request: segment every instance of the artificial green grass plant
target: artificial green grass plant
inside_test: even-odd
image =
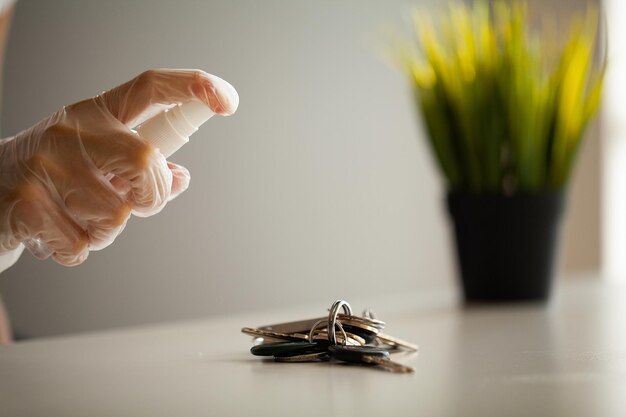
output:
[[[599,107],[605,65],[595,66],[594,52],[598,27],[598,13],[593,8],[573,20],[565,43],[555,49],[553,37],[542,38],[530,28],[525,6],[521,3],[476,2],[472,7],[460,3],[451,5],[440,21],[435,22],[424,12],[416,12],[414,19],[416,41],[400,50],[401,63],[410,78],[418,106],[421,111],[434,153],[451,191],[474,193],[498,193],[537,192],[565,187],[586,127]]]

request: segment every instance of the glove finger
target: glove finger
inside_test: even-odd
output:
[[[0,254],[17,249],[21,243],[19,239],[12,233],[11,228],[10,222],[6,222],[0,226]],[[5,210],[7,214],[13,209],[13,205]],[[8,216],[4,216],[4,220],[11,217],[10,213]]]
[[[89,250],[100,250],[110,245],[123,229],[131,213],[131,208],[124,196],[120,195],[112,185],[101,175],[94,173],[91,175],[84,175],[80,181],[72,184],[73,189],[68,192],[62,192],[67,209],[80,224],[83,229],[87,230],[89,238]]]
[[[173,176],[172,171],[168,168],[166,158],[156,149],[149,145],[150,151],[146,161],[141,168],[130,168],[128,172],[115,174],[129,180],[131,187],[131,191],[128,195],[128,202],[132,208],[132,213],[140,217],[148,217],[161,211],[170,198],[172,188]]]
[[[80,227],[57,201],[56,196],[52,196],[42,184],[31,183],[21,187],[18,198],[14,207],[13,218],[14,235],[22,241],[32,239],[39,242],[53,252],[52,256],[58,263],[68,266],[78,265],[87,258],[89,250],[89,237],[87,232]]]
[[[127,194],[131,191],[131,187],[128,181],[127,181],[122,178],[115,175],[111,175],[110,183],[114,189],[117,194],[125,201]]]
[[[115,149],[110,150],[109,155],[111,155],[105,163],[97,166],[97,158],[95,162],[97,168],[105,174],[113,174],[112,183],[113,187],[120,190],[129,189],[125,196],[126,202],[136,216],[145,217],[158,213],[170,199],[172,189],[173,175],[164,156],[155,148],[135,135],[129,132],[125,141],[141,142],[138,150],[131,153],[115,153]],[[115,141],[111,140],[106,145],[116,148]]]
[[[126,194],[127,202],[135,214],[144,217],[154,214],[160,211],[170,198],[172,187],[172,171],[168,168],[166,159],[159,151],[137,135],[122,126],[123,130],[115,130],[106,134],[97,134],[83,131],[81,136],[82,152],[84,152],[82,159],[93,163],[94,167],[104,175],[114,174],[112,183],[115,189],[129,188]],[[79,103],[74,105],[72,110],[80,110],[79,106],[83,105],[87,107],[88,103]]]
[[[166,108],[195,99],[204,102],[216,113],[224,115],[229,115],[235,112],[239,103],[239,97],[234,87],[223,79],[200,70],[153,69],[146,71],[133,79],[121,85],[103,93],[100,97],[107,108],[113,116],[130,128],[135,127]]]
[[[120,224],[112,225],[106,221],[91,222],[86,225],[90,240],[89,251],[95,251],[102,250],[111,244],[122,232],[126,226],[129,216]]]
[[[172,186],[170,197],[170,201],[175,198],[183,192],[189,187],[190,179],[190,174],[188,170],[184,167],[180,165],[174,163],[168,162],[168,166],[171,171],[173,175]]]

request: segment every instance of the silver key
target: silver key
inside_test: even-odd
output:
[[[395,362],[388,358],[381,358],[370,356],[365,355],[361,358],[364,363],[375,365],[385,370],[396,373],[415,373],[415,368],[411,367]]]
[[[336,339],[339,344],[345,344],[351,346],[362,346],[367,342],[363,338],[357,335],[347,332],[346,333],[347,338],[345,342],[342,334],[337,335]],[[313,335],[312,342],[329,341],[328,331],[316,331]]]
[[[353,321],[358,322],[366,326],[373,327],[379,330],[383,330],[386,325],[384,321],[367,317],[364,317],[353,315],[338,314],[337,319],[343,322],[345,320],[349,320]]]
[[[315,323],[321,319],[319,318],[313,318],[315,319],[302,320],[280,323],[264,326],[259,327],[258,329],[283,333],[308,333]]]
[[[378,333],[376,337],[376,342],[380,344],[388,346],[394,350],[404,350],[412,352],[416,352],[419,350],[419,346],[415,344],[409,342],[396,337],[381,333]]]
[[[307,334],[297,333],[285,333],[272,331],[256,328],[245,327],[241,329],[242,333],[259,338],[261,338],[263,343],[276,340],[283,341],[309,341],[309,337]],[[365,344],[365,341],[360,336],[349,333],[347,333],[347,338],[344,344],[355,346],[359,346]],[[319,341],[328,340],[328,333],[325,331],[318,331],[314,333],[312,341]],[[343,336],[339,334],[338,339],[340,343],[344,343]]]
[[[264,342],[271,340],[298,341],[308,341],[308,335],[299,333],[285,333],[266,330],[255,328],[245,327],[240,330],[244,333],[258,338],[262,338]]]

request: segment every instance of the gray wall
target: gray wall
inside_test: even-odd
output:
[[[440,183],[421,133],[403,78],[380,62],[371,46],[380,39],[381,27],[407,9],[404,1],[153,1],[147,0],[69,1],[20,0],[9,44],[4,92],[3,135],[15,134],[62,105],[99,93],[150,67],[201,68],[230,80],[240,93],[241,105],[235,117],[213,119],[172,159],[187,166],[193,175],[190,189],[155,218],[131,220],[124,233],[106,250],[92,254],[84,265],[66,269],[51,261],[39,262],[26,253],[15,267],[0,275],[0,288],[17,330],[28,337],[274,307],[303,302],[324,305],[337,298],[427,287],[453,281],[453,269]],[[572,216],[589,217],[585,210],[572,205]],[[574,193],[582,202],[589,199],[584,188]],[[596,267],[593,259],[575,268]]]

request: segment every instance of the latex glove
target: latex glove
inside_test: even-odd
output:
[[[0,140],[0,254],[15,249],[22,242],[36,256],[43,258],[49,255],[62,265],[78,265],[86,259],[90,250],[99,250],[111,244],[123,229],[131,213],[143,217],[158,213],[167,202],[186,189],[190,179],[189,172],[181,166],[167,162],[159,152],[130,129],[167,108],[196,98],[207,104],[216,114],[229,115],[236,111],[239,99],[235,89],[224,80],[199,70],[150,70],[125,83],[98,96],[63,108],[15,137]]]

